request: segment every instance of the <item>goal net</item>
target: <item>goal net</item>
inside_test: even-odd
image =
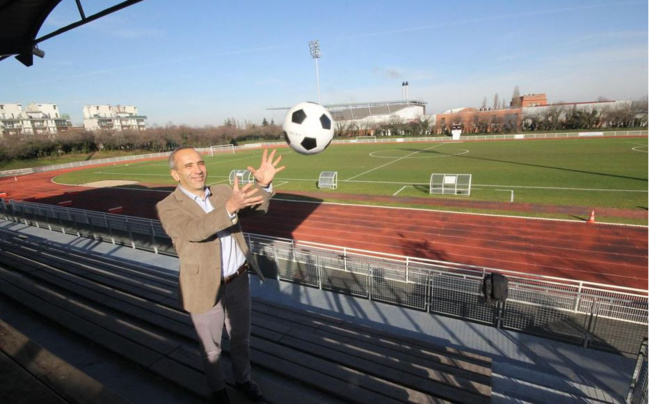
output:
[[[234,145],[230,144],[226,144],[222,145],[216,145],[210,146],[210,155],[213,156],[218,153],[222,153],[233,154],[235,153],[235,150]]]
[[[430,178],[430,194],[453,195],[459,195],[470,196],[472,176],[471,174],[451,174],[433,173]]]

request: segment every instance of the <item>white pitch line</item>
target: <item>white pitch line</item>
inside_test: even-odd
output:
[[[396,196],[399,193],[404,189],[408,187],[409,186],[403,186],[403,187],[393,194],[392,196]]]
[[[158,174],[138,173],[117,173],[113,172],[95,171],[97,172],[93,172],[93,174],[102,175],[114,175],[119,174],[123,175],[142,176],[166,177],[170,176],[168,175],[170,174]]]
[[[208,185],[212,185],[228,182],[229,184],[229,179],[225,179],[223,180],[210,182]]]
[[[614,189],[600,189],[580,188],[558,187],[527,186],[507,185],[480,184],[479,184],[474,185],[485,187],[515,188],[528,189],[534,189],[557,190],[584,191],[603,192],[636,192],[645,193],[649,192],[648,190],[636,190]]]
[[[443,143],[441,144],[437,144],[428,148],[422,149],[424,150],[414,152],[407,155],[403,157],[398,158],[392,161],[374,168],[349,178],[343,181],[349,181],[355,178],[363,175],[373,171],[384,167],[397,162],[401,160],[417,154],[421,152],[422,151],[424,151],[435,148],[443,145],[447,143]]]
[[[530,189],[561,190],[587,191],[600,192],[634,192],[645,193],[649,190],[614,189],[601,189],[579,188],[557,187],[529,186],[486,184],[472,184],[472,190],[480,190],[474,187],[489,187],[512,188]],[[369,181],[359,180],[353,181],[347,180],[346,182],[354,183],[383,184],[402,184],[404,181]],[[412,182],[413,185],[429,185],[429,182]]]

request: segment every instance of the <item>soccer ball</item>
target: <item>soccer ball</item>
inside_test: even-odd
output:
[[[297,152],[302,154],[309,155],[320,153],[329,145],[333,138],[334,132],[334,121],[329,111],[319,104],[311,102],[302,102],[292,107],[287,113],[282,126],[285,140],[290,147]]]

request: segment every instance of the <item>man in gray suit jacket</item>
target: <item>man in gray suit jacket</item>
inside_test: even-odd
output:
[[[263,401],[263,393],[251,378],[250,355],[251,304],[247,270],[252,268],[263,281],[263,276],[244,238],[238,219],[239,215],[266,214],[273,193],[272,182],[275,174],[283,170],[285,166],[277,167],[282,158],[275,159],[276,150],[269,154],[264,150],[259,168],[247,167],[255,178],[256,184],[247,184],[240,188],[236,176],[232,187],[226,185],[206,186],[207,170],[201,154],[192,147],[180,147],[169,156],[170,175],[178,182],[178,187],[156,206],[162,226],[171,239],[180,261],[179,284],[179,300],[182,307],[189,312],[200,342],[207,380],[215,403],[229,403],[221,360],[221,345],[223,326],[229,335],[232,370],[237,388],[253,401]]]

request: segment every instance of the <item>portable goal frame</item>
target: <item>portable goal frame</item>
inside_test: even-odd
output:
[[[318,181],[318,188],[323,189],[337,189],[337,171],[324,171],[320,173]]]
[[[430,189],[429,194],[450,195],[455,195],[470,196],[471,190],[472,174],[453,174],[433,173],[430,178]]]
[[[229,181],[230,185],[234,184],[235,177],[237,177],[239,181],[239,187],[250,183],[254,184],[255,180],[254,175],[248,170],[232,170],[229,175]]]

